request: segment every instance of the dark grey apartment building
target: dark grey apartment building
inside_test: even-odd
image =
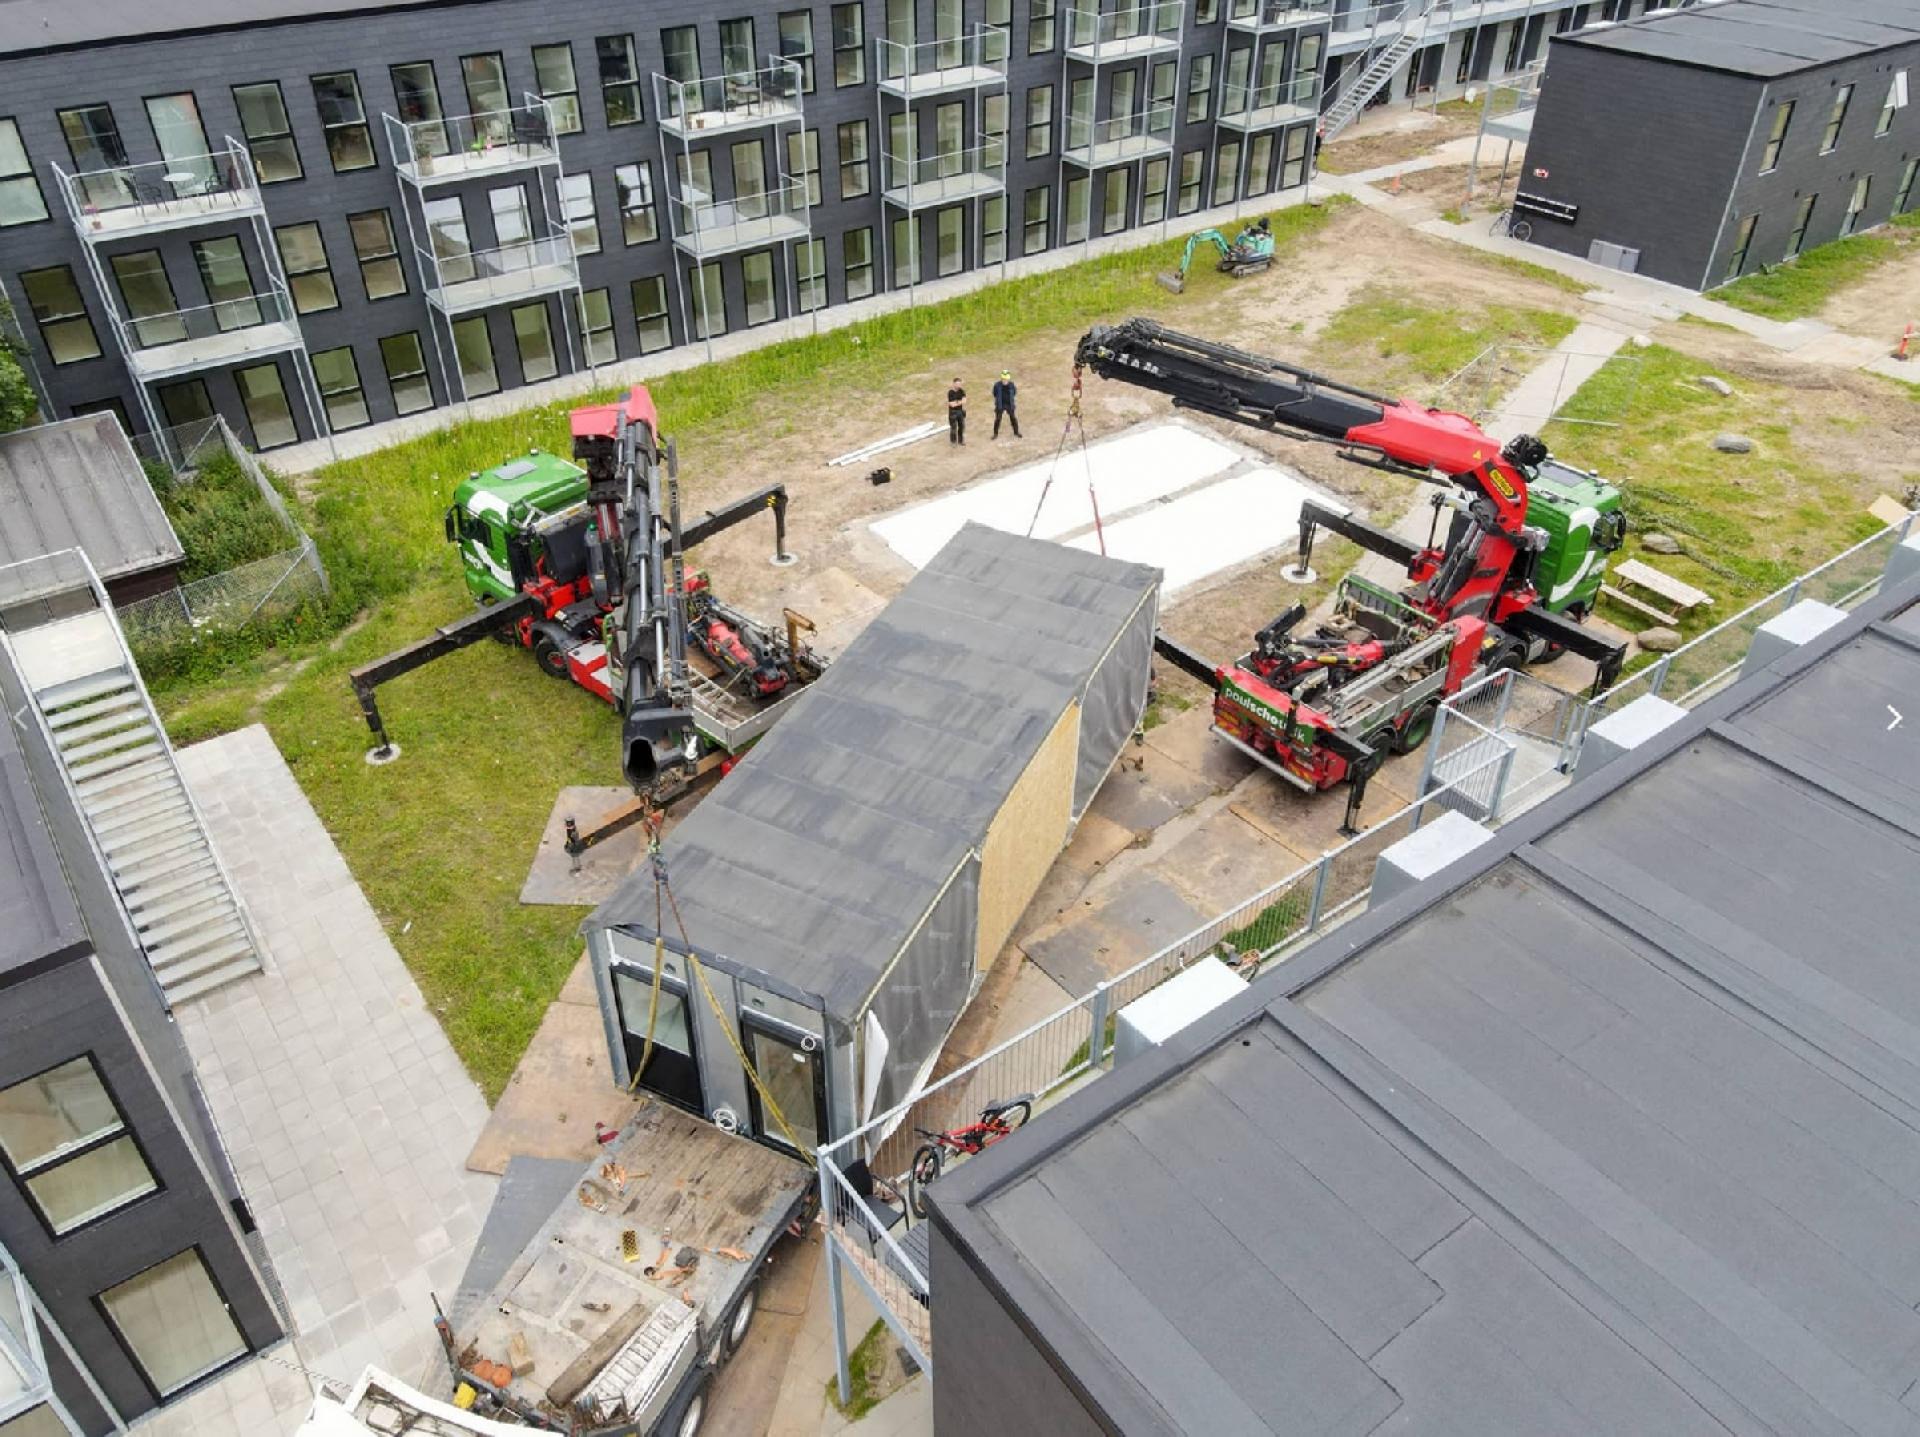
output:
[[[0,277],[54,414],[113,407],[140,433],[219,413],[260,450],[782,319],[1227,205],[1247,209],[1307,183],[1322,113],[1331,133],[1367,105],[1447,94],[1536,61],[1549,35],[1653,0],[844,0],[707,0],[682,8],[565,0],[536,5],[501,0],[94,0],[94,4],[0,6]]]
[[[281,1340],[267,1277],[252,1252],[250,1218],[173,1024],[5,643],[0,646],[0,937],[0,1433],[7,1437],[92,1437],[118,1430]]]
[[[1718,0],[1686,10],[1559,37],[1551,45],[1515,206],[1532,225],[1532,241],[1701,291],[1886,221],[1920,205],[1920,7],[1907,0]]]

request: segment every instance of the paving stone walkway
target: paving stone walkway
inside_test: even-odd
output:
[[[268,970],[180,1008],[177,1018],[291,1309],[295,1338],[141,1426],[142,1433],[204,1437],[259,1437],[296,1430],[312,1399],[306,1371],[345,1385],[371,1360],[410,1381],[434,1372],[438,1351],[430,1294],[450,1295],[466,1262],[497,1179],[467,1172],[463,1162],[488,1114],[485,1104],[265,728],[256,726],[181,750],[180,767],[268,950]]]

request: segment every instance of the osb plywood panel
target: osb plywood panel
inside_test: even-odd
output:
[[[991,823],[981,852],[975,970],[983,969],[997,955],[1067,841],[1077,764],[1080,706],[1076,702],[1065,709],[1010,792],[1008,800]]]

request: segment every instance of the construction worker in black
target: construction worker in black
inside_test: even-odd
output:
[[[1002,371],[991,391],[994,411],[993,438],[997,439],[1003,415],[1011,425],[1013,437],[1022,438],[1016,410],[1017,388],[1009,371]]]
[[[947,394],[947,402],[950,443],[964,445],[965,410],[966,394],[959,377],[955,376]]]

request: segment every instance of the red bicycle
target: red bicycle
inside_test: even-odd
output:
[[[916,1219],[926,1217],[924,1194],[926,1187],[939,1177],[948,1154],[970,1156],[1003,1139],[1025,1123],[1031,1115],[1033,1095],[1029,1093],[988,1105],[976,1122],[953,1130],[938,1132],[916,1127],[916,1132],[927,1141],[916,1151],[909,1171],[911,1208]]]

